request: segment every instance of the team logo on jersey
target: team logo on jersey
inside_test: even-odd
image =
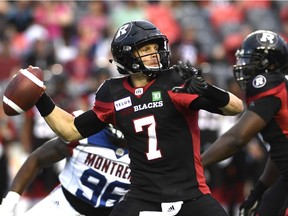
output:
[[[135,94],[136,96],[144,94],[143,93],[143,88],[138,88],[136,89],[135,90]]]
[[[257,76],[253,79],[252,84],[255,88],[259,88],[263,87],[266,83],[267,80],[266,79],[263,75],[259,75]]]
[[[117,112],[118,111],[124,109],[128,107],[132,106],[132,102],[130,96],[119,100],[118,100],[114,102],[114,106]]]
[[[162,99],[161,92],[159,91],[154,91],[156,92],[152,92],[152,99],[153,103],[155,101],[161,101]]]

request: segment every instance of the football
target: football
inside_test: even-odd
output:
[[[6,115],[11,116],[18,115],[28,110],[34,106],[43,92],[44,82],[44,78],[43,71],[38,67],[29,66],[28,68],[24,69],[20,69],[16,75],[14,75],[12,79],[9,83],[5,90],[3,97],[3,108]]]

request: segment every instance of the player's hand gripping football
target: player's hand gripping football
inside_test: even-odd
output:
[[[202,76],[202,72],[200,68],[196,68],[192,66],[190,62],[188,60],[185,64],[181,61],[178,61],[178,64],[174,65],[173,64],[173,69],[179,74],[184,81],[185,84],[182,86],[178,86],[173,88],[172,90],[173,92],[182,93],[186,93],[204,95],[207,89],[208,85],[207,83]]]
[[[255,212],[259,202],[258,203],[258,199],[254,196],[253,197],[253,193],[250,193],[250,194],[246,200],[240,205],[239,210],[239,216],[254,216],[255,214]]]

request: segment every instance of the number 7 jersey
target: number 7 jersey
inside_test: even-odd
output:
[[[198,111],[189,110],[189,104],[199,96],[195,94],[178,93],[174,93],[170,90],[182,82],[174,70],[170,70],[161,73],[158,77],[142,88],[133,88],[129,83],[129,77],[112,78],[104,82],[97,91],[96,98],[93,110],[101,121],[115,125],[122,131],[128,144],[130,160],[131,176],[131,182],[130,189],[127,195],[135,198],[158,202],[166,202],[192,199],[211,192],[206,184],[200,156],[200,144],[198,122]]]

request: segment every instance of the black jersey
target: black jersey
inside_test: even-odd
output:
[[[194,111],[189,108],[190,103],[200,96],[195,94],[173,93],[171,90],[174,86],[179,85],[179,79],[173,69],[163,73],[143,88],[133,88],[128,82],[128,77],[114,78],[105,81],[96,94],[96,98],[93,110],[101,121],[117,125],[124,134],[128,144],[129,150],[131,174],[131,183],[130,190],[127,195],[134,198],[159,202],[166,202],[192,199],[201,195],[211,193],[206,184],[200,156],[200,143],[198,123],[198,111]]]
[[[270,149],[271,157],[275,162],[279,168],[282,175],[288,180],[288,108],[287,110],[288,103],[287,84],[287,80],[284,75],[277,73],[270,73],[266,74],[262,74],[257,76],[248,83],[246,91],[246,99],[249,110],[253,111],[259,115],[267,124],[266,126],[260,133],[265,141],[270,144],[271,150]]]

